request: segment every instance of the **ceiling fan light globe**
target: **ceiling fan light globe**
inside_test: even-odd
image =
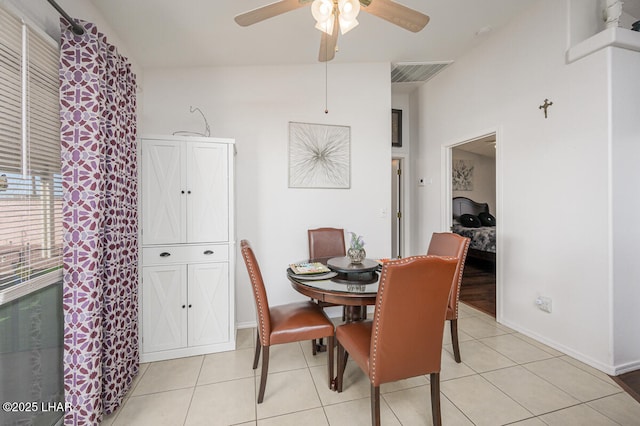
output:
[[[357,17],[359,13],[360,9],[360,0],[338,0],[339,24],[343,35],[358,25]]]
[[[348,32],[354,28],[359,25],[359,22],[355,19],[349,21],[345,20],[341,17],[339,17],[339,22],[342,35],[346,34]]]
[[[312,15],[318,23],[323,23],[331,18],[333,14],[333,2],[330,0],[314,0],[311,7]]]
[[[355,20],[359,14],[360,8],[360,0],[338,0],[338,9],[340,16],[341,16],[348,20]]]

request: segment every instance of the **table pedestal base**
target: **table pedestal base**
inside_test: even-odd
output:
[[[327,347],[325,343],[323,338],[314,341],[315,352],[318,353],[327,351]]]

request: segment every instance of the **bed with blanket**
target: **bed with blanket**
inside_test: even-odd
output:
[[[467,237],[471,239],[468,256],[472,257],[479,258],[495,262],[496,246],[496,236],[495,217],[490,214],[488,203],[479,203],[465,197],[454,197],[452,205],[453,219],[452,232]]]

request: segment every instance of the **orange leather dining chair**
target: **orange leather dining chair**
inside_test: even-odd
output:
[[[346,254],[344,234],[344,229],[334,228],[323,227],[325,228],[309,229],[308,232],[309,258],[314,259],[318,259],[345,256]]]
[[[334,257],[339,257],[346,256],[344,233],[344,229],[338,228],[322,227],[324,228],[308,229],[308,235],[309,255],[310,259],[326,259]],[[331,303],[317,301],[322,307],[337,306]],[[366,308],[361,308],[360,316],[365,320],[367,313]],[[343,307],[342,321],[346,320],[346,307]]]
[[[308,229],[309,259],[317,259],[328,260],[329,258],[336,257],[346,256],[344,233],[344,229],[338,228],[325,227],[314,229]],[[322,307],[337,306],[334,304],[326,302],[316,301]],[[315,355],[318,346],[313,341],[313,354]],[[346,316],[345,308],[343,307],[342,321],[344,321]]]
[[[317,339],[326,337],[328,341],[328,382],[330,388],[333,376],[334,325],[321,308],[317,304],[310,301],[293,303],[271,307],[269,305],[262,275],[256,258],[250,243],[246,240],[241,240],[241,251],[251,282],[255,299],[258,321],[256,348],[253,365],[256,370],[261,350],[263,355],[258,404],[263,402],[268,372],[270,346],[280,344]]]
[[[381,272],[373,320],[350,323],[336,327],[336,337],[338,345],[338,360],[337,391],[342,392],[346,355],[351,356],[355,362],[369,377],[371,384],[371,413],[373,425],[380,425],[380,399],[379,388],[381,384],[430,373],[432,415],[434,425],[441,425],[439,375],[441,368],[441,356],[445,317],[451,285],[457,262],[457,258],[432,256],[414,256],[385,263]]]
[[[470,242],[470,239],[454,233],[433,233],[427,253],[427,255],[446,256],[450,256],[458,258],[458,262],[452,284],[452,290],[448,306],[446,319],[450,321],[450,329],[455,361],[461,364],[461,357],[458,338],[458,330],[457,323],[459,307],[459,296],[465,262]]]

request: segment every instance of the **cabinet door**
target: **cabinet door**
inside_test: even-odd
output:
[[[189,194],[187,198],[187,242],[228,242],[229,235],[228,231],[229,221],[228,165],[227,154],[228,146],[224,144],[202,143],[189,143],[187,147],[187,187]]]
[[[186,265],[169,265],[165,266],[143,267],[142,300],[142,324],[143,352],[152,352],[179,348],[187,346],[187,270]]]
[[[228,341],[229,337],[229,292],[228,263],[209,263],[203,264],[189,265],[188,270],[189,281],[188,292],[189,305],[188,332],[188,346],[212,344]]]
[[[164,244],[184,242],[186,233],[185,216],[186,194],[184,194],[185,186],[183,171],[185,167],[181,143],[172,141],[144,140],[142,146],[142,177],[141,181],[143,244]]]

